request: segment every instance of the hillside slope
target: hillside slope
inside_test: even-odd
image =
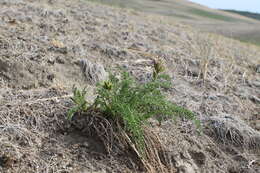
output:
[[[87,87],[89,102],[93,101],[95,85],[88,81],[80,65],[83,59],[103,65],[106,71],[118,71],[118,66],[128,71],[144,83],[152,73],[151,63],[153,58],[159,57],[165,62],[167,70],[173,84],[171,89],[164,89],[169,100],[194,112],[202,124],[202,135],[197,134],[197,130],[191,122],[181,118],[174,122],[169,120],[161,124],[152,119],[148,129],[157,136],[165,148],[157,153],[160,159],[171,163],[171,172],[199,173],[204,172],[248,172],[257,173],[260,169],[260,123],[259,110],[260,94],[260,51],[259,47],[245,44],[218,35],[202,33],[195,29],[172,20],[171,18],[143,13],[137,11],[115,8],[81,0],[1,0],[0,6],[0,62],[0,172],[9,173],[51,173],[55,172],[74,173],[97,172],[142,172],[132,154],[116,152],[106,153],[100,141],[86,129],[80,128],[66,119],[67,112],[73,105],[70,98],[72,93],[71,89],[74,84],[82,88]],[[162,153],[167,153],[168,158],[161,157]]]
[[[129,1],[121,0],[89,0],[91,1],[109,5],[116,6],[123,8],[127,8],[134,9],[139,11],[153,14],[157,14],[171,17],[174,19],[193,26],[201,30],[202,31],[218,33],[228,37],[235,38],[242,41],[253,43],[259,45],[260,43],[260,38],[258,37],[260,29],[260,22],[256,20],[237,14],[213,9],[185,0],[168,0],[164,1],[160,0],[133,0]]]
[[[225,10],[222,11],[225,11],[237,14],[248,17],[248,18],[252,18],[258,20],[260,20],[260,14],[259,13],[255,13],[246,11],[232,10],[227,10],[229,9]]]
[[[256,22],[256,21],[249,18],[238,15],[232,13],[228,13],[223,11],[211,9],[206,7],[202,5],[197,4],[190,1],[184,0],[169,0],[165,1],[161,0],[140,0],[142,1],[134,0],[129,1],[117,0],[96,0],[92,2],[98,2],[102,3],[121,7],[126,8],[131,8],[135,10],[140,11],[163,15],[168,16],[173,16],[180,19],[184,19],[201,20],[210,21],[215,20],[215,22],[219,21],[234,22]]]

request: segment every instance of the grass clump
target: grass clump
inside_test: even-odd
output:
[[[164,68],[160,62],[154,61],[154,68],[153,77],[148,83],[139,83],[128,73],[123,70],[119,78],[111,74],[108,80],[97,85],[97,96],[91,108],[99,111],[105,123],[106,128],[109,121],[109,127],[113,129],[114,136],[119,143],[130,146],[137,155],[140,160],[150,157],[148,151],[150,146],[146,139],[150,136],[145,132],[145,128],[150,118],[156,118],[161,123],[163,120],[180,116],[196,121],[195,115],[190,111],[168,101],[162,91],[164,89],[170,88],[171,84],[169,75],[161,74],[164,70]],[[86,95],[85,91],[79,94],[77,89],[74,93],[74,102],[77,106],[73,108],[69,112],[69,118],[71,118],[73,114],[76,110],[82,112],[86,111],[85,107],[86,103],[82,99],[83,95]],[[108,139],[107,135],[102,138]],[[102,129],[101,131],[106,131],[106,129]],[[99,120],[98,124],[102,124]],[[90,117],[96,115],[89,115]],[[100,129],[96,127],[93,129]]]

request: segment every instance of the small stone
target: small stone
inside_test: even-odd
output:
[[[88,142],[84,142],[83,145],[84,147],[88,148],[89,147],[89,143]]]
[[[50,58],[47,60],[47,64],[48,63],[53,65],[55,62],[56,61],[52,58]]]
[[[79,62],[81,69],[87,81],[94,85],[95,84],[101,81],[107,80],[108,76],[108,74],[105,70],[102,64],[96,64],[91,62],[87,59],[81,59]]]

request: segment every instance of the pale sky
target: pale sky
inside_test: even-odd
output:
[[[205,5],[212,8],[221,9],[232,9],[246,11],[256,12],[260,13],[260,0],[189,0],[203,5]]]

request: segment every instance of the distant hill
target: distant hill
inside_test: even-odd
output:
[[[260,14],[258,13],[254,13],[246,11],[242,11],[232,10],[221,10],[224,11],[229,12],[241,15],[247,17],[258,20],[260,20]]]
[[[167,16],[171,18],[192,26],[199,30],[208,32],[212,32],[224,35],[225,36],[237,39],[241,41],[252,43],[260,45],[260,18],[259,14],[228,10],[218,10],[214,9],[186,0],[122,0],[87,0],[89,1],[96,2],[113,6],[124,8],[128,8],[147,13],[160,15]]]
[[[193,21],[191,22],[198,21],[204,21],[208,23],[216,23],[223,22],[234,23],[238,22],[240,23],[244,23],[255,22],[251,20],[253,19],[246,18],[240,15],[229,13],[224,12],[226,11],[212,9],[202,5],[186,0],[133,0],[129,1],[123,0],[88,0],[90,1],[97,2],[114,6],[117,6],[123,8],[131,8],[135,10],[155,14],[174,17],[180,20],[188,22]]]

